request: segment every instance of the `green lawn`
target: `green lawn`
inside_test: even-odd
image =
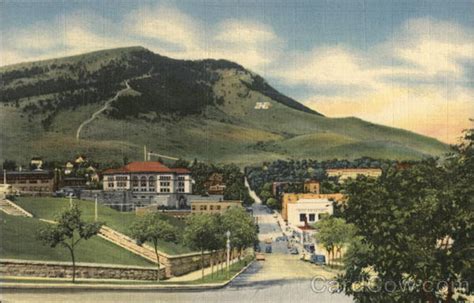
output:
[[[0,258],[31,260],[54,261],[70,261],[70,255],[68,250],[62,247],[52,248],[44,245],[36,238],[38,230],[42,227],[48,224],[35,218],[18,217],[5,214],[0,211],[0,229],[1,233],[0,240]],[[152,266],[154,265],[145,259],[135,255],[105,240],[98,237],[94,237],[86,241],[80,242],[76,254],[77,262],[86,262],[108,264],[134,265],[137,266]]]
[[[19,197],[14,201],[19,205],[31,213],[36,217],[45,219],[54,220],[60,212],[69,207],[69,198],[37,197]],[[98,211],[99,217],[99,221],[103,222],[108,226],[125,234],[129,234],[129,228],[136,218],[135,212],[120,212],[105,206],[99,204]],[[177,244],[163,241],[159,242],[159,250],[171,255],[191,252],[189,249],[180,243]],[[82,213],[84,220],[89,221],[94,221],[94,202],[74,199],[74,203],[77,203]],[[163,216],[163,219],[168,221],[177,228],[180,233],[184,230],[184,222],[168,216]]]

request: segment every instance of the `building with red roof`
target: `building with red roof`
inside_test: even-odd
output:
[[[116,191],[127,191],[131,192],[132,202],[135,206],[141,206],[153,204],[174,208],[181,208],[187,205],[186,196],[192,193],[192,185],[191,172],[185,168],[170,168],[159,162],[148,161],[146,162],[132,162],[120,168],[110,169],[104,171],[103,187],[105,192]]]

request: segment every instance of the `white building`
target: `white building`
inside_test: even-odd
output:
[[[164,206],[180,208],[186,205],[186,196],[192,193],[192,181],[189,170],[184,168],[169,168],[159,162],[150,162],[133,162],[117,169],[109,169],[103,172],[104,177],[103,182],[103,188],[105,192],[118,191],[126,191],[131,192],[132,202],[138,206],[143,205],[156,204]]]
[[[333,214],[333,205],[331,200],[325,199],[300,199],[295,203],[288,203],[288,225],[295,227],[311,225],[318,221],[325,215],[329,215]]]

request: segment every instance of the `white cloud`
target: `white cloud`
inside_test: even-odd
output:
[[[125,17],[124,28],[129,28],[132,34],[148,38],[180,47],[182,51],[191,51],[196,48],[201,48],[200,35],[204,29],[198,22],[189,16],[183,13],[174,7],[167,5],[147,5],[131,12]]]

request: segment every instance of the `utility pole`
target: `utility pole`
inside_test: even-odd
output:
[[[230,236],[231,234],[229,230],[226,233],[227,239],[226,243],[227,255],[227,277],[229,277],[229,273],[230,257]]]
[[[99,221],[98,220],[98,196],[96,193],[95,198],[95,222]]]
[[[3,184],[7,184],[6,177],[6,169],[3,169]]]

